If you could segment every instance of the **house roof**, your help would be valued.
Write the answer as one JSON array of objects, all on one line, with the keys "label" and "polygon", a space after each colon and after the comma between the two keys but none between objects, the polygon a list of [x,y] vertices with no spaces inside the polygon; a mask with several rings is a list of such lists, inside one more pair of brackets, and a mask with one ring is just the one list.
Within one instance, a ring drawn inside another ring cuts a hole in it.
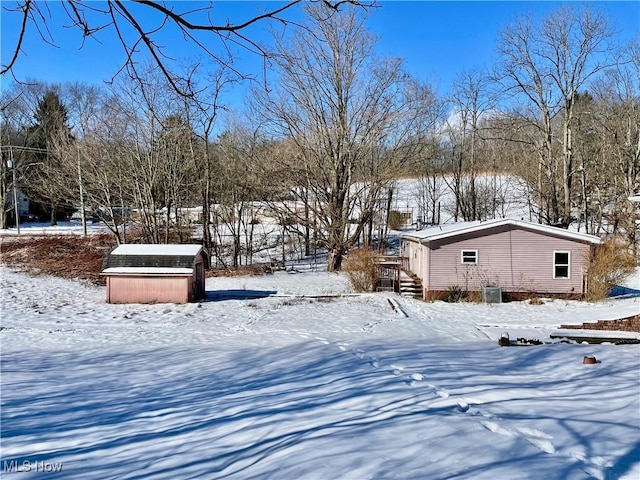
[{"label": "house roof", "polygon": [[512,219],[494,219],[496,220],[465,222],[459,222],[428,227],[418,231],[404,232],[399,236],[403,239],[424,243],[448,238],[470,233],[478,232],[489,229],[506,225],[524,229],[531,230],[550,235],[593,244],[597,244],[601,242],[600,238],[596,236],[541,224]]}]

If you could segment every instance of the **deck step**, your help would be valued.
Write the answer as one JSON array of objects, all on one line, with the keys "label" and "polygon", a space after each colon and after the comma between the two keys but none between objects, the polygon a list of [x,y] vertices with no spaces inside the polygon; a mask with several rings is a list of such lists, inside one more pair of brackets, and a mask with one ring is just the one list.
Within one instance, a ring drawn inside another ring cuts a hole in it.
[{"label": "deck step", "polygon": [[422,282],[416,275],[411,272],[404,271],[402,276],[400,280],[400,295],[404,297],[410,297],[420,299],[422,298]]}]

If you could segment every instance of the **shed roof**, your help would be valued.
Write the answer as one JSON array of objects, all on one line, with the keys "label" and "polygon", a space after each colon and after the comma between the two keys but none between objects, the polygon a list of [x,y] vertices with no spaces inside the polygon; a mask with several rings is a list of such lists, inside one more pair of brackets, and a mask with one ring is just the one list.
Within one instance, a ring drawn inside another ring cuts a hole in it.
[{"label": "shed roof", "polygon": [[406,232],[399,236],[404,239],[425,243],[432,241],[449,238],[461,235],[485,230],[506,225],[536,231],[550,235],[593,244],[597,244],[601,242],[600,238],[596,236],[568,230],[562,228],[530,222],[506,218],[485,221],[459,222],[428,227],[418,231]]},{"label": "shed roof", "polygon": [[184,268],[162,267],[111,267],[103,270],[102,274],[135,274],[158,275],[191,275],[193,272],[193,268]]},{"label": "shed roof", "polygon": [[[165,245],[153,244],[128,244],[118,246],[104,258],[102,273],[124,273],[121,271],[117,272],[112,269],[135,268],[158,269],[194,269],[196,262],[196,257],[201,254],[205,264],[205,268],[208,268],[208,255],[201,245],[185,244],[169,244]],[[136,273],[152,273],[140,270]]]},{"label": "shed roof", "polygon": [[114,255],[139,255],[162,256],[197,256],[203,248],[201,245],[193,244],[125,244],[117,247],[109,254]]}]

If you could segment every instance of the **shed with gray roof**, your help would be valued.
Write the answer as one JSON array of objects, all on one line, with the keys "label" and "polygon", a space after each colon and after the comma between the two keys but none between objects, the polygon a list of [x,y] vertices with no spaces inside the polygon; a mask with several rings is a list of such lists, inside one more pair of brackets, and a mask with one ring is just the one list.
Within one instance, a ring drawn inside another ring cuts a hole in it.
[{"label": "shed with gray roof", "polygon": [[205,297],[205,271],[209,265],[208,254],[202,246],[189,244],[127,244],[118,246],[106,256],[101,274],[106,278],[107,292],[106,299],[108,303],[184,303],[197,300]]}]

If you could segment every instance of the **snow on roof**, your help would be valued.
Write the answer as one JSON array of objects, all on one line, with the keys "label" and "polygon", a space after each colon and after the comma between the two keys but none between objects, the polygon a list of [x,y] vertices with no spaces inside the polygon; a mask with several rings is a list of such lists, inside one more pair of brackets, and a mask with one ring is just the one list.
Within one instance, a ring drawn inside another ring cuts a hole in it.
[{"label": "snow on roof", "polygon": [[595,244],[600,243],[600,238],[596,236],[555,227],[531,222],[505,218],[485,221],[459,222],[428,227],[421,230],[401,233],[400,238],[417,241],[421,243],[431,241],[438,240],[468,233],[480,231],[490,228],[506,225],[511,225],[522,228],[538,231],[549,234]]},{"label": "snow on roof", "polygon": [[190,275],[193,273],[193,269],[189,268],[167,267],[112,267],[106,269],[101,273],[106,274],[135,274],[168,275],[185,274]]},{"label": "snow on roof", "polygon": [[162,256],[196,256],[202,249],[202,245],[186,244],[126,244],[119,246],[112,251],[110,255],[139,255]]}]

